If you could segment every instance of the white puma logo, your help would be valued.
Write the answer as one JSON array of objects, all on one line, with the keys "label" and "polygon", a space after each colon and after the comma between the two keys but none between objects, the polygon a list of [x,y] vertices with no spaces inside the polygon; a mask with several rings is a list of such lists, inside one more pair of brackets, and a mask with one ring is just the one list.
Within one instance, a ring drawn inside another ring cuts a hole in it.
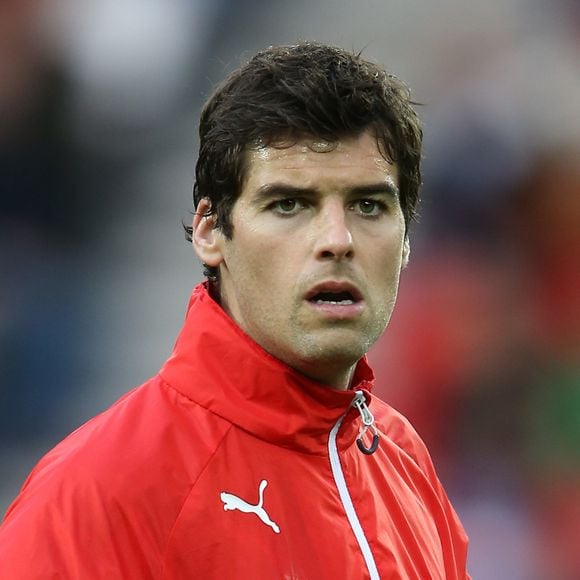
[{"label": "white puma logo", "polygon": [[255,505],[250,504],[244,500],[230,493],[222,492],[220,494],[221,501],[223,502],[225,511],[232,510],[238,510],[245,513],[253,513],[257,515],[261,521],[272,528],[275,533],[280,533],[280,529],[278,525],[272,521],[263,507],[263,496],[264,490],[268,484],[267,480],[262,480],[259,485],[259,502]]}]

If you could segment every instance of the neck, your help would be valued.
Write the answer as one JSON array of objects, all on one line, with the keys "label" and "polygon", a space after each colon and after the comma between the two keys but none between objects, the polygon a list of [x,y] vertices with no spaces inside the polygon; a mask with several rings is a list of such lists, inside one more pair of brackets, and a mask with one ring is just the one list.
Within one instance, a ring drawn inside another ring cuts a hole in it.
[{"label": "neck", "polygon": [[312,365],[312,368],[299,368],[294,366],[295,370],[296,370],[309,378],[317,381],[335,390],[346,390],[350,388],[356,366],[354,365],[341,372],[320,372],[332,367],[330,365],[326,365],[322,362],[318,362],[316,365]]}]

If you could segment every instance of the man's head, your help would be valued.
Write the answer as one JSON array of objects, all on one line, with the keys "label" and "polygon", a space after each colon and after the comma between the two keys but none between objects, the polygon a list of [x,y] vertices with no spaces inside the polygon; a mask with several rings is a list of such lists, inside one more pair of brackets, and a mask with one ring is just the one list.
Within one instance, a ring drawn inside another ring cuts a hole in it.
[{"label": "man's head", "polygon": [[211,275],[219,274],[219,295],[224,308],[241,328],[270,353],[305,374],[341,389],[348,385],[354,366],[385,329],[395,304],[400,272],[408,257],[407,228],[417,209],[421,131],[406,90],[399,82],[360,57],[332,47],[304,44],[294,47],[273,48],[258,54],[250,63],[230,76],[205,106],[200,124],[201,145],[195,189],[196,212],[191,232],[196,251]]},{"label": "man's head", "polygon": [[[248,151],[277,141],[288,143],[305,136],[317,137],[332,142],[344,137],[354,137],[369,129],[376,136],[381,152],[398,166],[401,203],[407,229],[416,216],[419,199],[422,130],[406,86],[379,66],[343,49],[321,44],[305,42],[294,46],[272,47],[258,53],[246,64],[229,75],[208,100],[201,114],[199,130],[200,144],[193,195],[196,210],[201,199],[206,198],[210,201],[210,212],[216,216],[215,225],[231,238],[233,229],[230,217],[232,208],[241,191],[247,172]],[[211,278],[217,278],[220,272],[206,265],[206,274]],[[192,231],[188,226],[185,233],[190,241]]]}]

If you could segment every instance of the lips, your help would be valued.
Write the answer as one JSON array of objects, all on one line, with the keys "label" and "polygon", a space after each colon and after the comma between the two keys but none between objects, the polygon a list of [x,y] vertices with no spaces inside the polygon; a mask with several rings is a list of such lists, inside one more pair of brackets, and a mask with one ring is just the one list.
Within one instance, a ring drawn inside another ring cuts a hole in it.
[{"label": "lips", "polygon": [[333,281],[326,281],[318,284],[308,291],[305,299],[314,304],[325,305],[350,305],[358,303],[362,301],[362,295],[358,288],[349,282]]}]

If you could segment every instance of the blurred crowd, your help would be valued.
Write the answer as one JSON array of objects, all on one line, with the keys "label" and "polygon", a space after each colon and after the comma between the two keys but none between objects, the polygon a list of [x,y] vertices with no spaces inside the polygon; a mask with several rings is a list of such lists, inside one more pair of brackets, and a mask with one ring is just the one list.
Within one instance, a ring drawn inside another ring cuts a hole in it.
[{"label": "blurred crowd", "polygon": [[159,368],[178,331],[190,288],[201,279],[201,271],[181,235],[181,221],[190,219],[198,108],[214,85],[246,54],[268,45],[308,38],[352,47],[385,64],[413,86],[426,127],[422,221],[413,227],[411,262],[402,279],[399,302],[388,331],[369,355],[380,379],[376,392],[409,417],[431,449],[440,474],[471,538],[470,571],[476,580],[575,580],[580,578],[580,155],[580,3],[576,0],[492,0],[483,6],[467,0],[443,0],[435,4],[366,2],[357,8],[334,0],[304,1],[114,0],[4,0],[0,5],[0,511],[4,511],[33,462],[57,440]]}]

